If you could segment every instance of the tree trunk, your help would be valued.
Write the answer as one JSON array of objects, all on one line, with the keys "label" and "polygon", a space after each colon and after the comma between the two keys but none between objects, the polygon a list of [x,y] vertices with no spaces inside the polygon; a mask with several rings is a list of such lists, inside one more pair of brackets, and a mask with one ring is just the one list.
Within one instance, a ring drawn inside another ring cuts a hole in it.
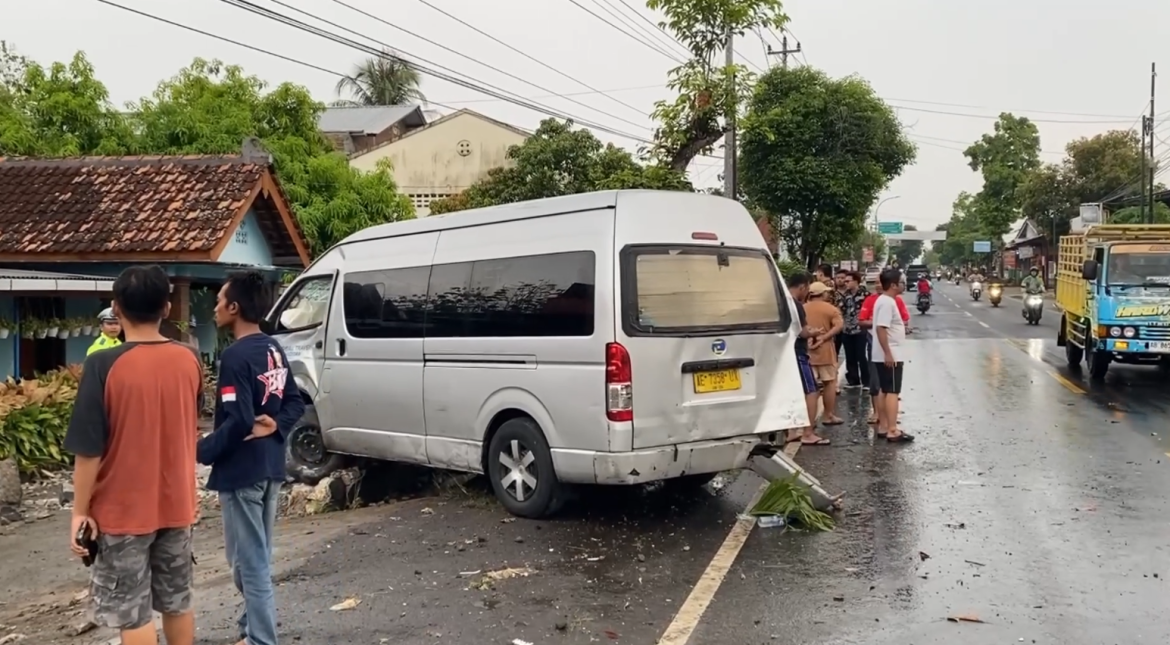
[{"label": "tree trunk", "polygon": [[[702,150],[712,145],[724,135],[723,129],[717,132],[713,132],[692,140],[680,148],[672,157],[668,166],[676,172],[685,173],[692,160],[699,155]],[[736,196],[726,196],[733,199]]]}]

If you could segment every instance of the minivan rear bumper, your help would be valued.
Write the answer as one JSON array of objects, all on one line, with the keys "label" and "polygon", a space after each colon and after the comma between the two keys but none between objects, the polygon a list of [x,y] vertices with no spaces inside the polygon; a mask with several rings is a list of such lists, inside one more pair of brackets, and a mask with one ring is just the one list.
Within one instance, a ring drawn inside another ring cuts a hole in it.
[{"label": "minivan rear bumper", "polygon": [[783,432],[778,432],[664,446],[617,453],[564,449],[551,449],[554,466],[559,480],[566,483],[616,485],[639,484],[688,475],[710,473],[747,468],[753,447],[783,439]]}]

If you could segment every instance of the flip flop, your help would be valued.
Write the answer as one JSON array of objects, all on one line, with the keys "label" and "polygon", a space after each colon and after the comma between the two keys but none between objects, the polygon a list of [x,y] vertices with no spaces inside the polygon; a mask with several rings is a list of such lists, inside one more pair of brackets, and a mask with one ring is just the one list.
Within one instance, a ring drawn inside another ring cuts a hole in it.
[{"label": "flip flop", "polygon": [[839,420],[835,421],[822,421],[822,425],[827,426],[836,426],[844,424],[846,422],[843,420]]},{"label": "flip flop", "polygon": [[831,445],[831,441],[825,438],[821,438],[816,441],[806,441],[803,439],[800,440],[803,446],[824,446]]},{"label": "flip flop", "polygon": [[914,441],[914,436],[904,433],[899,433],[901,434],[891,436],[887,434],[886,439],[887,441],[893,443],[908,443]]}]

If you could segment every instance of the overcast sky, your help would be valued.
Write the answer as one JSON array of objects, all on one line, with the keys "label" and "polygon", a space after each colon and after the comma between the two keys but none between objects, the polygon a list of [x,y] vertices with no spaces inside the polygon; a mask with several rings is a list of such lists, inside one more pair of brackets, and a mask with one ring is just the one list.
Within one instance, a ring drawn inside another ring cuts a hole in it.
[{"label": "overcast sky", "polygon": [[[1039,121],[1046,161],[1059,161],[1066,142],[1109,129],[1133,127],[1148,101],[1150,63],[1156,61],[1170,80],[1170,50],[1156,28],[1170,23],[1170,3],[1165,0],[985,0],[976,3],[945,0],[801,0],[786,4],[792,35],[799,38],[804,52],[789,63],[814,65],[835,76],[860,74],[894,107],[919,147],[918,161],[891,185],[887,194],[901,196],[881,206],[880,218],[930,228],[949,219],[951,203],[960,190],[977,190],[981,181],[965,164],[961,149],[991,127],[998,111],[1011,111]],[[673,61],[647,46],[648,36],[625,25],[628,36],[586,12],[585,8],[622,27],[607,11],[621,11],[633,25],[652,29],[619,0],[425,0],[581,83],[575,82],[456,22],[418,0],[280,0],[356,31],[406,54],[541,103],[559,114],[572,115],[624,134],[648,139],[652,125],[647,115],[654,101],[670,95],[663,85]],[[43,62],[67,59],[77,49],[85,50],[118,104],[141,97],[197,56],[224,59],[274,83],[288,80],[308,86],[320,100],[334,100],[335,76],[121,11],[96,0],[2,0],[0,38],[14,42],[21,52]],[[363,53],[213,0],[110,0],[339,72],[347,72]],[[436,105],[470,108],[525,128],[533,128],[545,116],[438,79],[424,78],[423,91]],[[764,55],[765,45],[753,34],[735,47],[752,69],[779,62]],[[722,168],[718,159],[701,158],[690,168],[694,182],[715,186]],[[1170,82],[1162,81],[1160,137],[1170,142]],[[598,137],[635,150],[637,140],[600,131]],[[396,25],[400,30],[342,6],[341,1]],[[646,17],[655,18],[638,0],[624,0]],[[269,0],[252,1],[291,15],[292,11]],[[532,85],[486,68],[492,64]],[[582,105],[549,94],[569,94]],[[423,37],[467,56],[446,51]],[[590,92],[581,82],[609,95]]]}]

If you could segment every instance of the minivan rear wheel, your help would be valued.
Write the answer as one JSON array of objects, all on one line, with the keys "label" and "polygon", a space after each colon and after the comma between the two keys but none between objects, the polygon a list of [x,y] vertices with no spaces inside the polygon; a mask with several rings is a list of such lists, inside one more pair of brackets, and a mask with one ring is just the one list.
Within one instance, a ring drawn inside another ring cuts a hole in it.
[{"label": "minivan rear wheel", "polygon": [[504,422],[495,433],[489,445],[487,457],[487,469],[493,490],[503,506],[513,515],[534,519],[546,517],[557,512],[563,502],[563,486],[558,480],[553,465],[550,448],[538,424],[528,417],[517,417]]}]

